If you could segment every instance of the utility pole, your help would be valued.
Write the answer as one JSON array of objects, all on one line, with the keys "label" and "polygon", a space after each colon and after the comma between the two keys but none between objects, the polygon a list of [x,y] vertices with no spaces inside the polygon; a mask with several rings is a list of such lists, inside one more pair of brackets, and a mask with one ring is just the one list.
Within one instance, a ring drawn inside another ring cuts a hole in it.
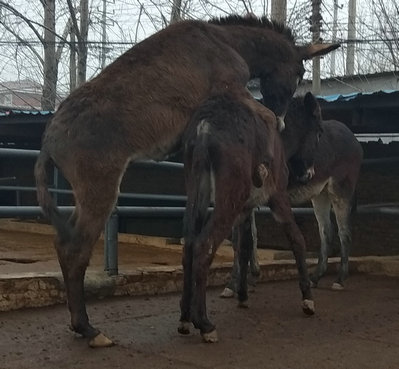
[{"label": "utility pole", "polygon": [[[312,8],[311,25],[310,29],[312,33],[312,43],[320,43],[321,39],[320,35],[322,18],[321,13],[321,0],[312,0]],[[320,57],[313,58],[312,83],[312,91],[315,95],[319,95],[321,91],[320,72]]]},{"label": "utility pole", "polygon": [[[338,7],[338,0],[334,0],[333,20],[332,33],[332,43],[336,43],[337,31],[337,27]],[[335,56],[336,58],[335,51],[334,49],[331,53],[331,66],[330,73],[333,77],[335,75],[336,61]]]},{"label": "utility pole", "polygon": [[354,73],[355,46],[354,41],[356,37],[356,0],[349,0],[348,11],[348,42],[347,47],[346,70],[346,75],[353,75]]},{"label": "utility pole", "polygon": [[287,8],[287,1],[285,0],[272,0],[271,5],[271,19],[276,21],[282,24],[286,24]]},{"label": "utility pole", "polygon": [[101,58],[101,69],[104,69],[106,61],[106,14],[107,8],[106,4],[107,0],[103,0],[102,17],[102,39]]}]

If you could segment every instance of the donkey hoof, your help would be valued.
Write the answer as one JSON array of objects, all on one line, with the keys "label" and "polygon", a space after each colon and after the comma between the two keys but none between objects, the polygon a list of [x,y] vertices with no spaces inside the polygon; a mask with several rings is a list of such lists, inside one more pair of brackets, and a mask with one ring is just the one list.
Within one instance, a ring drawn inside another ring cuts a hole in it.
[{"label": "donkey hoof", "polygon": [[180,321],[180,323],[178,329],[178,333],[179,333],[183,335],[188,335],[190,332],[190,322],[184,321]]},{"label": "donkey hoof", "polygon": [[332,290],[343,290],[344,288],[344,286],[342,284],[338,282],[334,282],[332,285]]},{"label": "donkey hoof", "polygon": [[313,288],[317,288],[317,282],[313,282],[315,281],[310,280],[310,287]]},{"label": "donkey hoof", "polygon": [[218,342],[218,338],[216,329],[208,333],[203,333],[202,336],[204,342],[209,343],[214,343]]},{"label": "donkey hoof", "polygon": [[113,341],[112,341],[103,334],[101,333],[99,333],[99,334],[90,340],[89,341],[89,346],[92,348],[96,348],[109,347],[114,345]]},{"label": "donkey hoof", "polygon": [[220,295],[221,298],[232,298],[234,295],[234,291],[231,289],[227,287],[226,287]]},{"label": "donkey hoof", "polygon": [[313,300],[305,299],[302,302],[302,308],[303,312],[307,315],[313,315],[315,312],[314,302]]},{"label": "donkey hoof", "polygon": [[237,306],[240,308],[249,308],[248,300],[243,300],[245,301],[239,301]]}]

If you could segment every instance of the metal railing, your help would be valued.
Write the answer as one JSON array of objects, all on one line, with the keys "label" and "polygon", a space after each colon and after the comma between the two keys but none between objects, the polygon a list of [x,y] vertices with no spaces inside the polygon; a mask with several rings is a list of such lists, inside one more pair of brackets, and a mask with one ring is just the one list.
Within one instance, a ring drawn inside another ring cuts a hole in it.
[{"label": "metal railing", "polygon": [[[119,198],[148,201],[180,203],[183,206],[116,206],[105,226],[104,239],[104,268],[110,276],[118,274],[118,230],[119,216],[148,217],[166,217],[182,218],[185,211],[186,196],[182,195],[148,194],[134,193],[120,193]],[[32,216],[37,217],[43,215],[40,206],[18,206],[0,206],[0,217],[15,216],[30,217]],[[364,214],[399,215],[399,203],[392,203],[390,204],[373,204],[358,206],[355,213]],[[183,170],[183,164],[180,163],[168,162],[139,161],[132,164],[136,167],[153,168],[166,168],[179,170]],[[15,157],[36,158],[39,153],[39,150],[5,149],[0,147],[0,158],[5,157]],[[0,190],[21,192],[25,191],[32,192],[36,191],[36,187],[0,185]],[[370,159],[364,160],[363,165],[371,165],[386,162],[398,162],[399,158],[387,158],[383,159]],[[299,215],[314,215],[313,208],[307,208],[297,207],[292,209],[294,214]],[[59,211],[63,214],[71,214],[75,206],[59,206]],[[72,190],[53,188],[48,189],[55,194],[72,194]],[[256,211],[257,214],[271,214],[270,208],[266,207],[259,207]],[[7,179],[15,180],[15,177],[7,177]]]}]

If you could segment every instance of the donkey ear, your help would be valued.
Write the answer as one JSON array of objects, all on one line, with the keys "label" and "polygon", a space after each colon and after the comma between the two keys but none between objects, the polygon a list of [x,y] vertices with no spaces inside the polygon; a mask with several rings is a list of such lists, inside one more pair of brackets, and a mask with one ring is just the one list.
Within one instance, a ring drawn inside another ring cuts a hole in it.
[{"label": "donkey ear", "polygon": [[304,98],[304,105],[307,112],[311,115],[315,117],[320,117],[321,115],[321,111],[320,106],[314,95],[310,92],[307,92]]},{"label": "donkey ear", "polygon": [[314,58],[314,57],[324,55],[340,47],[340,43],[336,43],[332,44],[312,44],[305,46],[303,46],[299,47],[302,60],[306,60]]}]

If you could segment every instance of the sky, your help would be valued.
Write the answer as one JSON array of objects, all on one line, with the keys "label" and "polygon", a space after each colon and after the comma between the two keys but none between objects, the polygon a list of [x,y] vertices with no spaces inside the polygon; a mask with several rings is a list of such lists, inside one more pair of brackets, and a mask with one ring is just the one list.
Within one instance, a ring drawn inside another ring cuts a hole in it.
[{"label": "sky", "polygon": [[[106,25],[106,65],[111,62],[131,46],[163,28],[170,18],[171,0],[107,0]],[[21,79],[32,79],[41,83],[42,79],[42,67],[32,49],[42,56],[43,52],[41,45],[32,31],[20,18],[13,17],[7,10],[0,7],[0,19],[17,33],[18,37],[13,36],[4,27],[0,27],[0,82]],[[270,14],[270,1],[264,0],[229,0],[183,0],[183,13],[185,18],[207,19],[213,16],[219,16],[232,13],[245,14],[248,9],[257,15]],[[89,43],[88,78],[92,78],[101,71],[101,54],[102,8],[103,0],[90,0],[90,19]],[[310,42],[309,20],[311,9],[311,0],[287,0],[288,23],[295,29],[300,43]],[[358,38],[375,38],[373,27],[376,25],[375,15],[371,14],[371,0],[357,0],[358,18]],[[360,73],[368,73],[376,71],[379,67],[375,62],[377,44],[357,44],[356,71]],[[41,24],[43,11],[40,0],[3,0],[10,4],[23,14],[29,14],[29,18]],[[323,31],[322,36],[325,41],[331,41],[332,35],[334,0],[322,0]],[[337,40],[347,40],[347,1],[338,0],[338,17]],[[68,92],[69,51],[65,48],[59,69],[59,85],[60,95]],[[63,0],[56,0],[57,14],[56,29],[62,35],[68,16],[68,11]],[[336,75],[344,75],[346,44],[344,43],[336,55]],[[322,78],[331,77],[331,55],[322,59]],[[311,62],[305,65],[307,70],[311,71]],[[382,69],[390,69],[388,62]],[[367,26],[360,25],[367,22]],[[306,76],[310,78],[309,71]],[[22,38],[26,43],[21,43]]]}]

